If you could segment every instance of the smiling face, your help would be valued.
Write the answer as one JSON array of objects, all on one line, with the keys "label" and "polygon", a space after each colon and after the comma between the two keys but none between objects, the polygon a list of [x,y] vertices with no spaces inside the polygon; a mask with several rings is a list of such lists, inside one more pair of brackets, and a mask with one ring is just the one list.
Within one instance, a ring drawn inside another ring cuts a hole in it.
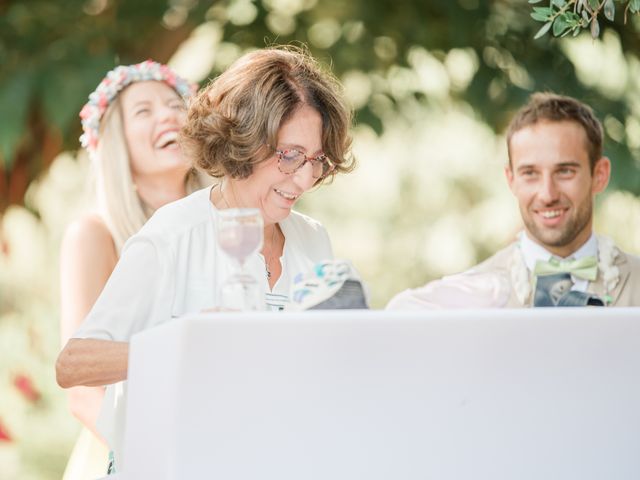
[{"label": "smiling face", "polygon": [[184,176],[190,168],[177,142],[178,133],[185,120],[185,103],[174,90],[163,82],[155,81],[142,81],[130,85],[120,94],[125,137],[130,157],[132,174],[135,182],[142,177],[153,177],[177,174]]},{"label": "smiling face", "polygon": [[521,214],[528,236],[552,253],[562,257],[568,257],[588,240],[592,232],[593,196],[606,188],[610,173],[610,161],[604,157],[599,159],[591,172],[585,131],[578,123],[571,121],[541,121],[514,132],[509,146],[511,163],[505,170],[510,188],[518,201]]},{"label": "smiling face", "polygon": [[[316,180],[312,174],[312,164],[307,162],[293,174],[283,174],[278,167],[278,160],[274,151],[268,159],[254,166],[252,174],[247,179],[226,179],[230,192],[226,200],[236,206],[260,208],[266,226],[286,219],[298,199],[315,184]],[[310,157],[316,157],[322,154],[322,118],[316,110],[306,105],[302,105],[283,123],[278,131],[276,150],[283,150],[295,149]]]}]

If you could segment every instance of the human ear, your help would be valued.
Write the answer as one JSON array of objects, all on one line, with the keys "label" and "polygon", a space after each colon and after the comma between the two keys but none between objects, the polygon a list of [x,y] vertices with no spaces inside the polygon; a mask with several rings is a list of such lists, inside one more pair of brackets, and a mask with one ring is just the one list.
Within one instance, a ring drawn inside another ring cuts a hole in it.
[{"label": "human ear", "polygon": [[593,174],[592,193],[597,194],[605,190],[609,182],[611,170],[611,163],[608,157],[601,157],[596,163],[593,170]]},{"label": "human ear", "polygon": [[509,188],[513,191],[513,186],[514,176],[511,164],[509,162],[504,168],[505,177],[506,177]]}]

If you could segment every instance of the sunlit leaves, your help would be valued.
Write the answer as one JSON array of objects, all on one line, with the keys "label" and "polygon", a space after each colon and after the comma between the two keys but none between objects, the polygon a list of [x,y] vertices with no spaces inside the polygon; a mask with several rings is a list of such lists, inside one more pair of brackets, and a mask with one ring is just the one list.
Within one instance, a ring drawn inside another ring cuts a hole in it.
[{"label": "sunlit leaves", "polygon": [[[63,2],[9,0],[2,3],[0,10],[0,176],[0,216],[9,205],[22,202],[28,186],[52,160],[61,148],[77,149],[80,130],[78,112],[90,93],[107,71],[119,63],[134,63],[150,58],[166,62],[191,30],[201,21],[208,6],[192,0],[146,0],[142,2],[127,2],[120,0],[67,0]],[[248,20],[250,9],[237,8],[234,19],[239,24]],[[237,0],[244,5],[252,0]]]},{"label": "sunlit leaves", "polygon": [[550,7],[533,7],[533,13],[531,13],[531,17],[535,20],[540,21],[547,21],[553,17],[554,10]]},{"label": "sunlit leaves", "polygon": [[545,35],[553,24],[554,23],[550,21],[546,23],[538,30],[538,31],[534,37],[534,39],[537,39]]},{"label": "sunlit leaves", "polygon": [[605,0],[604,5],[604,14],[606,18],[610,21],[614,21],[615,12],[615,8],[613,0]]},{"label": "sunlit leaves", "polygon": [[597,19],[593,19],[591,23],[590,29],[591,35],[593,38],[597,38],[599,36],[600,30],[599,21],[598,23]]},{"label": "sunlit leaves", "polygon": [[[602,15],[607,20],[613,22],[615,18],[616,8],[615,1],[626,4],[624,11],[624,19],[626,23],[627,13],[640,13],[640,0],[549,0],[549,6],[544,7],[534,6],[531,15],[533,19],[544,24],[537,32],[534,38],[538,39],[550,31],[556,37],[561,37],[571,33],[575,36],[585,29],[589,29],[591,35],[594,39],[599,37],[601,29],[599,19]],[[529,4],[539,4],[543,0],[529,0]]]},{"label": "sunlit leaves", "polygon": [[[624,17],[640,11],[640,0],[568,0],[529,0],[529,6],[520,2],[426,2],[422,0],[407,0],[400,9],[393,0],[224,0],[203,3],[193,0],[146,0],[137,3],[120,0],[69,0],[61,2],[10,0],[0,19],[0,108],[2,124],[0,131],[0,170],[10,177],[15,172],[29,172],[29,177],[14,175],[12,191],[21,192],[14,182],[22,178],[24,188],[45,166],[56,148],[77,149],[80,129],[77,113],[105,72],[116,64],[138,61],[151,57],[166,61],[187,35],[190,28],[204,21],[213,22],[221,38],[212,47],[211,62],[200,59],[201,76],[215,77],[245,51],[271,44],[302,43],[340,78],[366,78],[366,82],[353,82],[349,97],[356,110],[357,122],[382,133],[384,116],[388,110],[412,112],[412,106],[438,104],[445,93],[470,105],[493,129],[503,129],[508,118],[534,88],[564,91],[580,97],[592,87],[578,82],[559,42],[550,42],[540,37],[569,36],[588,30],[595,37],[601,36],[613,8],[614,30],[627,32],[623,49],[634,56],[639,44],[634,36],[640,22],[621,27]],[[592,103],[596,110],[623,113],[631,104],[617,97],[611,102],[598,99]],[[420,69],[410,61],[416,48],[430,53],[429,68]],[[464,52],[461,63],[452,61],[451,51]],[[33,71],[33,81],[23,80],[25,71]],[[410,80],[416,74],[421,82]],[[51,138],[58,139],[53,148]]]}]

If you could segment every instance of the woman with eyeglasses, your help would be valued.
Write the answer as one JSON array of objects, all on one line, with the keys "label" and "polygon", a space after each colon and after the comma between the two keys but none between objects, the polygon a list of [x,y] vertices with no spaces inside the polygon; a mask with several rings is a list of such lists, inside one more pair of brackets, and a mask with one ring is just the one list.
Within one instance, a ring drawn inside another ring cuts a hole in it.
[{"label": "woman with eyeglasses", "polygon": [[80,385],[110,385],[101,418],[108,427],[103,433],[115,453],[116,468],[121,456],[123,426],[122,401],[113,385],[127,379],[129,339],[135,333],[169,321],[184,314],[217,307],[215,297],[220,285],[234,270],[232,260],[221,251],[215,235],[218,212],[231,208],[258,208],[264,221],[264,240],[262,250],[248,259],[246,265],[250,274],[263,280],[266,293],[265,303],[272,309],[281,309],[287,302],[291,284],[297,274],[309,271],[316,263],[333,258],[327,233],[318,222],[293,210],[294,205],[309,189],[354,168],[354,161],[350,154],[351,113],[344,100],[338,82],[302,50],[290,48],[270,48],[247,53],[200,92],[190,105],[180,139],[184,151],[202,171],[221,180],[215,186],[201,190],[158,210],[146,225],[129,240],[107,285],[80,330],[67,344],[59,356],[56,367],[58,383],[65,388]]}]

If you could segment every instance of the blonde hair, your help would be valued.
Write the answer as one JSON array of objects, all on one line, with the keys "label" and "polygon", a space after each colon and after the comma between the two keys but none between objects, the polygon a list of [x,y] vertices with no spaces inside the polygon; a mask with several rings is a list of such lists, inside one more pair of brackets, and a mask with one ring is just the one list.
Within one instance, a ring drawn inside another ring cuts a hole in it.
[{"label": "blonde hair", "polygon": [[[131,171],[130,157],[124,133],[120,95],[108,107],[101,122],[100,137],[93,160],[97,206],[98,210],[113,238],[118,254],[127,240],[140,229],[153,213],[152,209],[144,204],[136,190]],[[190,193],[205,186],[207,182],[192,168],[185,178],[186,192]]]},{"label": "blonde hair", "polygon": [[314,108],[322,116],[322,148],[335,167],[329,178],[338,173],[352,171],[356,163],[350,153],[351,139],[349,132],[352,121],[352,112],[345,102],[340,84],[332,74],[326,71],[304,50],[290,46],[278,48],[268,48],[248,53],[235,62],[230,68],[204,88],[190,104],[187,121],[181,132],[180,140],[186,153],[193,159],[197,167],[214,177],[247,178],[253,171],[253,167],[273,155],[279,129],[303,104]]}]

